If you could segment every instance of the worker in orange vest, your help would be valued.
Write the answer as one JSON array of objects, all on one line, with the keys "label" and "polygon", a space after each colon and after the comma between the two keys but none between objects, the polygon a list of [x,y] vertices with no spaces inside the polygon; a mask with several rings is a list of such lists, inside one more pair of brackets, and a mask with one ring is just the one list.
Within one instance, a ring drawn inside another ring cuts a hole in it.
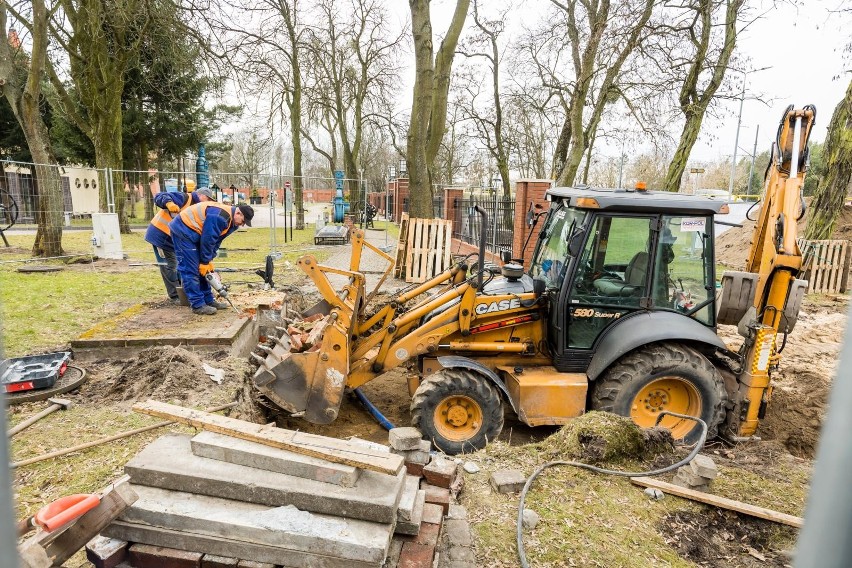
[{"label": "worker in orange vest", "polygon": [[160,209],[151,220],[145,235],[145,240],[153,246],[154,252],[167,293],[170,302],[175,305],[179,303],[177,288],[180,282],[178,277],[176,257],[170,234],[169,224],[180,211],[194,204],[214,200],[212,192],[208,187],[202,187],[189,194],[182,192],[161,192],[154,196],[154,204]]},{"label": "worker in orange vest", "polygon": [[169,225],[172,239],[178,262],[178,272],[185,293],[194,313],[201,315],[211,315],[216,313],[217,309],[227,308],[228,305],[214,300],[209,282],[205,276],[214,271],[212,260],[215,256],[222,241],[241,226],[245,225],[250,227],[254,212],[249,205],[232,206],[213,202],[207,202],[193,205],[183,210]]}]

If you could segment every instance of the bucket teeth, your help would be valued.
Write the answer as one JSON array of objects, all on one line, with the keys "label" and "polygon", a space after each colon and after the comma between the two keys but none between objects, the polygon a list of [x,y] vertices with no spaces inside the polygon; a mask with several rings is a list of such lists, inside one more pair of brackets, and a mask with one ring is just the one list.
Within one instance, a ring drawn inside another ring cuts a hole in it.
[{"label": "bucket teeth", "polygon": [[266,367],[266,360],[265,358],[260,356],[255,353],[251,353],[250,356],[261,365],[261,366]]},{"label": "bucket teeth", "polygon": [[265,345],[259,343],[258,348],[260,349],[269,355],[273,354],[273,350]]}]

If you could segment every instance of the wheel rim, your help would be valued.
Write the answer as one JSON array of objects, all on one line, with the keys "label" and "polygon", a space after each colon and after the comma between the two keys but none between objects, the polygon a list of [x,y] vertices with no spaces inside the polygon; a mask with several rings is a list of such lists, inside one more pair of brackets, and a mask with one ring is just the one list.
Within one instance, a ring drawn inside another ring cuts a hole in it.
[{"label": "wheel rim", "polygon": [[446,439],[457,442],[468,440],[475,436],[482,427],[483,419],[482,409],[476,401],[469,397],[461,395],[454,395],[443,399],[435,409],[434,422],[437,432]]},{"label": "wheel rim", "polygon": [[[654,426],[658,415],[663,411],[669,411],[696,417],[700,417],[702,409],[701,397],[697,389],[691,382],[679,377],[670,376],[656,379],[644,386],[637,394],[632,402],[630,416],[637,425],[643,428],[649,428]],[[671,430],[673,438],[678,439],[684,438],[697,425],[694,421],[668,416],[661,420],[660,425]]]}]

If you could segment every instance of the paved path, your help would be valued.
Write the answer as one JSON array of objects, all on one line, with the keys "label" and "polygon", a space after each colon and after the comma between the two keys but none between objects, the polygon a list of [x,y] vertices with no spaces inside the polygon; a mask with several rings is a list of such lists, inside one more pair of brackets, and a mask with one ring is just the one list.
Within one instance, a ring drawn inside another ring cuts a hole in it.
[{"label": "paved path", "polygon": [[[361,258],[360,271],[365,274],[367,280],[366,289],[369,294],[380,280],[388,265],[388,261],[365,247]],[[320,264],[335,268],[349,271],[352,253],[352,244],[338,246],[333,254]],[[386,253],[391,257],[395,257],[396,241],[388,236],[385,231],[377,230],[366,230],[366,238],[368,242],[380,249],[388,249]],[[410,285],[401,280],[395,279],[392,274],[383,282],[382,291],[395,291]],[[343,275],[330,274],[329,279],[336,290],[348,284],[348,279]],[[302,286],[305,292],[313,288],[313,283],[308,279]]]}]

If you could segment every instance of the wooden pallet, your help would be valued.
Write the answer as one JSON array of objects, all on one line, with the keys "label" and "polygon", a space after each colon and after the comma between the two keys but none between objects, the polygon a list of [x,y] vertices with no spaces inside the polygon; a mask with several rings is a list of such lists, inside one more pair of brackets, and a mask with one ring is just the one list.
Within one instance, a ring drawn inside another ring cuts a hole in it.
[{"label": "wooden pallet", "polygon": [[409,218],[408,213],[403,212],[401,215],[396,255],[395,260],[394,277],[398,279],[403,278],[405,274],[406,255],[406,251],[409,223]]},{"label": "wooden pallet", "polygon": [[405,258],[406,265],[405,276],[405,281],[412,283],[421,283],[426,281],[450,267],[450,261],[452,230],[452,221],[441,219],[409,219],[408,235]]},{"label": "wooden pallet", "polygon": [[801,239],[798,244],[803,252],[803,274],[802,278],[808,280],[808,293],[842,293],[848,291],[848,279],[852,254],[847,240],[820,240],[808,241]]}]

